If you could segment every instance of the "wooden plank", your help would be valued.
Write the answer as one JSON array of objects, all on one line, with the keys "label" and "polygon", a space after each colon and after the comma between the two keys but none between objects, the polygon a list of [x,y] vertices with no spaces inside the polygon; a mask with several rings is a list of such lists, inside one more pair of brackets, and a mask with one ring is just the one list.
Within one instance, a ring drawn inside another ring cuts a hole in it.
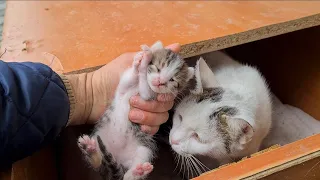
[{"label": "wooden plank", "polygon": [[[320,134],[318,134],[295,142],[281,147],[258,155],[252,157],[231,165],[219,168],[219,169],[207,172],[196,178],[193,179],[198,180],[209,180],[213,179],[218,180],[235,179],[239,179],[249,177],[267,170],[276,167],[305,156],[310,155],[313,153],[318,152],[317,156],[320,156],[320,145],[319,147],[320,139]],[[317,157],[312,158],[318,158]]]},{"label": "wooden plank", "polygon": [[155,2],[145,1],[141,2],[135,1],[128,2],[98,1],[8,1],[6,12],[2,46],[2,52],[6,47],[7,51],[3,58],[8,61],[35,61],[42,62],[43,58],[39,54],[43,52],[49,52],[57,56],[61,61],[65,72],[98,66],[106,63],[122,53],[129,51],[136,51],[142,43],[152,43],[160,38],[165,44],[176,42],[183,44],[182,54],[188,56],[236,45],[320,24],[320,2],[314,1],[252,1],[228,2],[208,1],[204,2],[194,1],[167,1]]},{"label": "wooden plank", "polygon": [[263,178],[263,180],[277,180],[281,179],[290,180],[319,180],[320,178],[320,157],[313,159],[297,165],[286,169]]}]

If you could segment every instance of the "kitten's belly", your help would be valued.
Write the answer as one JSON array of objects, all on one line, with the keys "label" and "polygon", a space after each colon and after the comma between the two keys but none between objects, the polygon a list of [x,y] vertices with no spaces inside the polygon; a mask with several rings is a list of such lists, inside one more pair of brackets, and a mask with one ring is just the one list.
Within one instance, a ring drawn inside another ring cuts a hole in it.
[{"label": "kitten's belly", "polygon": [[113,155],[117,162],[128,168],[129,167],[131,166],[132,160],[136,155],[136,151],[138,146],[139,146],[139,143],[131,131],[127,131],[127,133],[125,128],[121,128],[110,126],[111,127],[107,128],[108,131],[107,135],[108,137],[104,140],[103,140],[107,148],[108,152],[109,152]]},{"label": "kitten's belly", "polygon": [[132,159],[136,156],[136,152],[137,148],[140,144],[139,143],[133,134],[133,133],[128,127],[131,123],[128,118],[128,114],[130,109],[129,101],[130,97],[137,94],[137,89],[133,89],[121,96],[119,95],[116,100],[114,109],[110,116],[110,122],[105,124],[97,133],[100,136],[108,151],[113,155],[117,162],[128,168],[132,164]]}]

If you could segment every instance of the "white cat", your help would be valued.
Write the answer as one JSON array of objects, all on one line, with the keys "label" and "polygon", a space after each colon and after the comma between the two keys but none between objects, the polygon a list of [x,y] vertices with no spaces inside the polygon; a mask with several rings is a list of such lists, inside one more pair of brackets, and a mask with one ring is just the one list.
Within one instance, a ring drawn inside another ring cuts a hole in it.
[{"label": "white cat", "polygon": [[172,149],[184,159],[188,159],[194,165],[197,160],[193,157],[199,155],[215,159],[222,165],[233,161],[256,152],[259,150],[262,141],[269,132],[271,125],[271,121],[272,107],[269,90],[264,78],[256,68],[246,65],[242,65],[225,54],[221,52],[215,52],[210,55],[211,59],[212,71],[201,57],[197,62],[195,70],[196,88],[179,103],[176,108],[173,117],[173,126],[170,132],[169,139]]}]

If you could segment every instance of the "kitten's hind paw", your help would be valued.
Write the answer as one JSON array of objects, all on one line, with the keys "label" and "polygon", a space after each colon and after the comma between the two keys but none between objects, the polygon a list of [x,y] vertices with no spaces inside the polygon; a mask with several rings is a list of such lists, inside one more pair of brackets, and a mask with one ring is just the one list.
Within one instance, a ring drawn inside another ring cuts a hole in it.
[{"label": "kitten's hind paw", "polygon": [[124,176],[124,180],[140,180],[145,179],[145,178],[153,169],[153,165],[151,163],[147,162],[142,164],[141,163],[136,165],[133,169],[129,170]]},{"label": "kitten's hind paw", "polygon": [[148,162],[142,164],[138,164],[135,168],[132,173],[133,173],[134,176],[144,176],[150,173],[153,169],[153,165]]},{"label": "kitten's hind paw", "polygon": [[96,152],[97,150],[96,145],[96,141],[92,138],[91,138],[87,135],[83,135],[81,138],[81,135],[78,139],[78,145],[82,152],[88,155],[89,155]]}]

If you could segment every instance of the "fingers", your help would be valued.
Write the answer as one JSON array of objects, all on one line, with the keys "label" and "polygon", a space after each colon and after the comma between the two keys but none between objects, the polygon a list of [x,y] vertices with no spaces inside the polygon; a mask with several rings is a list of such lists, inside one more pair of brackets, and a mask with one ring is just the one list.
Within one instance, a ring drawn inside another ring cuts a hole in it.
[{"label": "fingers", "polygon": [[179,43],[176,43],[166,46],[166,48],[171,50],[176,53],[178,53],[181,49],[181,47]]},{"label": "fingers", "polygon": [[162,94],[164,95],[159,95],[157,98],[158,101],[146,101],[142,99],[138,96],[134,96],[130,98],[130,105],[141,110],[150,112],[157,113],[165,112],[169,110],[173,107],[174,102],[173,101],[174,97],[172,95],[166,94],[168,95]]},{"label": "fingers", "polygon": [[158,126],[164,123],[168,120],[169,115],[168,112],[159,113],[155,113],[144,111],[134,108],[135,109],[131,109],[129,113],[129,120],[135,123],[150,126]]}]

